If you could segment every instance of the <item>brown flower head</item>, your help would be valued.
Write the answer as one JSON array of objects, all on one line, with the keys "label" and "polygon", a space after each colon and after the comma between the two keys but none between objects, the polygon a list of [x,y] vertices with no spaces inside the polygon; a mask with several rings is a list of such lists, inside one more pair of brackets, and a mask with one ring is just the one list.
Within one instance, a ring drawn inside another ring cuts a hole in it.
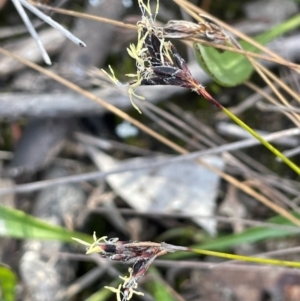
[{"label": "brown flower head", "polygon": [[[180,25],[176,27],[174,21],[163,27],[156,26],[155,21],[159,6],[157,1],[156,13],[153,17],[148,0],[147,6],[142,0],[138,0],[142,15],[141,21],[137,22],[138,30],[138,41],[136,45],[131,44],[127,50],[129,54],[136,62],[137,73],[133,74],[127,74],[127,76],[135,79],[127,85],[129,87],[128,92],[133,106],[140,112],[139,108],[133,103],[133,96],[143,100],[143,97],[135,93],[136,88],[143,85],[170,85],[182,87],[190,89],[203,96],[219,108],[219,104],[191,74],[185,61],[180,55],[174,45],[169,41],[165,41],[165,35],[170,36],[175,33],[184,32],[183,27],[183,23],[176,23]],[[204,26],[195,24],[202,35],[216,39],[218,30],[216,25],[208,23]],[[112,76],[106,73],[117,85],[122,85],[116,78],[111,67],[110,68]],[[220,32],[219,39],[223,38]],[[173,34],[171,29],[173,23]],[[187,29],[185,33],[187,36]],[[181,32],[179,29],[181,26]]]},{"label": "brown flower head", "polygon": [[133,294],[143,295],[143,293],[137,291],[138,283],[137,281],[145,274],[152,263],[156,258],[169,252],[174,252],[180,250],[186,250],[189,248],[170,245],[165,243],[143,242],[119,241],[118,238],[114,238],[107,240],[107,236],[103,236],[98,240],[94,231],[93,237],[94,241],[93,243],[89,243],[76,238],[72,238],[81,244],[87,246],[86,254],[97,253],[102,257],[110,260],[125,263],[133,263],[132,268],[129,268],[129,276],[119,277],[124,281],[117,288],[111,287],[104,287],[116,293],[118,301],[125,301],[130,300]]}]

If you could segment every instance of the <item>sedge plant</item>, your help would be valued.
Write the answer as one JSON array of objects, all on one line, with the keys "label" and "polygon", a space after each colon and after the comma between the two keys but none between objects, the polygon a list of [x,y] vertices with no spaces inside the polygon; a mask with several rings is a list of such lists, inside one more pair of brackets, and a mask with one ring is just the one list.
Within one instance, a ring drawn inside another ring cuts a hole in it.
[{"label": "sedge plant", "polygon": [[[180,21],[171,21],[164,27],[155,26],[155,20],[158,13],[158,3],[154,15],[151,10],[149,0],[146,5],[142,0],[138,0],[142,15],[142,19],[137,23],[138,31],[138,40],[136,45],[132,44],[127,50],[129,55],[135,60],[137,69],[136,73],[126,75],[134,80],[127,85],[130,99],[134,107],[141,113],[133,98],[144,99],[134,91],[138,86],[169,85],[187,88],[204,97],[257,139],[296,172],[300,175],[300,168],[287,158],[279,151],[213,98],[199,82],[192,75],[185,61],[171,42],[167,38],[183,38],[196,31],[198,36],[217,43],[230,42],[238,48],[237,43],[227,35],[219,26],[208,19],[202,24],[193,26],[190,22]],[[130,275],[120,278],[124,281],[116,287],[104,287],[115,293],[118,301],[126,301],[131,299],[134,294],[143,295],[138,289],[138,281],[147,271],[155,259],[160,256],[178,251],[191,252],[197,254],[214,256],[229,259],[239,260],[261,264],[279,265],[289,267],[300,268],[300,263],[296,262],[245,256],[174,245],[165,243],[120,241],[116,238],[108,239],[104,236],[98,240],[94,232],[94,242],[91,244],[76,238],[73,239],[87,247],[86,254],[97,253],[102,257],[116,262],[132,264],[128,271]],[[113,69],[109,66],[111,74],[106,73],[115,84],[122,85],[115,76]]]},{"label": "sedge plant", "polygon": [[[140,86],[147,85],[169,85],[187,88],[204,97],[255,138],[275,155],[288,165],[293,170],[300,176],[300,168],[277,149],[235,115],[223,106],[209,94],[206,90],[193,76],[189,70],[185,61],[181,56],[175,47],[167,38],[185,38],[191,35],[202,38],[215,43],[231,43],[234,47],[239,48],[239,44],[230,36],[217,24],[206,17],[203,23],[191,25],[194,23],[183,21],[170,21],[163,27],[156,26],[155,21],[159,7],[159,2],[158,0],[155,13],[153,16],[149,2],[146,5],[142,0],[138,0],[139,5],[142,13],[142,19],[137,23],[138,33],[138,40],[136,45],[132,44],[127,50],[129,55],[135,60],[137,69],[136,74],[127,74],[128,77],[135,79],[127,85],[130,99],[134,107],[141,113],[141,112],[133,100],[133,96],[143,100],[143,97],[135,93],[135,89]],[[110,75],[104,71],[109,76],[112,81],[118,85],[123,85],[117,79],[114,74],[113,69],[109,66],[111,73]]]},{"label": "sedge plant", "polygon": [[[128,86],[131,100],[134,106],[138,109],[133,100],[134,96],[139,98],[143,98],[135,93],[135,89],[140,86],[147,85],[170,85],[188,88],[209,100],[214,105],[225,113],[238,124],[257,139],[296,172],[300,175],[300,168],[292,162],[259,135],[250,128],[237,117],[225,108],[208,93],[202,85],[195,80],[188,68],[184,60],[180,55],[175,47],[167,38],[177,38],[184,37],[184,34],[192,25],[188,23],[178,22],[170,22],[164,27],[157,27],[155,24],[155,19],[158,12],[158,5],[153,17],[149,3],[145,5],[142,0],[138,0],[142,13],[142,19],[138,23],[138,41],[136,45],[130,45],[128,52],[131,57],[136,61],[137,73],[127,75],[134,79]],[[138,286],[138,281],[146,272],[154,260],[158,257],[165,254],[179,251],[192,252],[198,254],[214,256],[230,259],[241,260],[255,263],[275,265],[300,268],[300,262],[285,261],[244,256],[186,247],[184,246],[176,246],[165,243],[145,242],[134,242],[120,241],[116,238],[110,239],[103,237],[98,240],[94,233],[94,242],[91,244],[79,239],[74,239],[87,247],[87,254],[98,253],[102,257],[118,262],[125,263],[131,263],[132,267],[129,270],[129,276],[121,277],[123,281],[117,288],[111,287],[106,287],[116,293],[118,301],[130,300],[134,294],[143,294],[137,290]],[[199,36],[213,42],[226,41],[228,37],[224,35],[224,33],[217,25],[206,20],[207,21],[196,28],[199,32]],[[114,82],[120,84],[115,77],[111,68],[112,73],[111,78]]]},{"label": "sedge plant", "polygon": [[87,247],[86,254],[99,253],[100,257],[121,263],[132,264],[132,267],[128,268],[129,276],[120,277],[124,283],[120,283],[117,288],[108,286],[104,287],[115,293],[118,301],[127,301],[131,299],[134,294],[143,295],[143,293],[138,291],[138,280],[143,277],[155,259],[160,256],[164,255],[168,253],[173,253],[178,251],[191,252],[197,254],[219,257],[229,259],[240,260],[255,263],[300,268],[300,262],[286,261],[273,259],[245,256],[219,252],[174,245],[163,242],[159,243],[147,241],[148,242],[128,241],[120,241],[116,238],[107,239],[107,235],[97,239],[95,231],[93,237],[94,243],[89,243],[76,238],[72,238],[77,242]]}]

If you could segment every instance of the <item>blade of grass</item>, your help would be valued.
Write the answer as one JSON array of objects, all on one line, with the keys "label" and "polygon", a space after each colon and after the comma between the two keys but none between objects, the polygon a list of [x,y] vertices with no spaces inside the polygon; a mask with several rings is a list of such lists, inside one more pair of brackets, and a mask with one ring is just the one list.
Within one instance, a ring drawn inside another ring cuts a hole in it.
[{"label": "blade of grass", "polygon": [[77,232],[68,230],[64,228],[57,226],[52,225],[38,219],[27,214],[22,211],[10,208],[0,205],[0,236],[12,237],[22,239],[37,239],[54,240],[58,240],[66,242],[70,242],[74,243],[71,237],[75,236],[83,240],[91,241],[90,236]]}]

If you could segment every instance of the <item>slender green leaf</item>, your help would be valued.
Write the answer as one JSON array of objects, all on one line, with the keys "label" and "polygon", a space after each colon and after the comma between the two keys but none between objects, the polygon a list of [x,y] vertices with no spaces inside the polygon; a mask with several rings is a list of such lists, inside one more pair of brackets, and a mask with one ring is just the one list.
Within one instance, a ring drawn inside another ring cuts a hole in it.
[{"label": "slender green leaf", "polygon": [[3,300],[8,301],[14,301],[15,299],[15,292],[17,280],[17,278],[14,272],[8,267],[4,266],[0,264],[0,297],[1,295],[1,290],[2,292],[2,296]]},{"label": "slender green leaf", "polygon": [[[250,62],[246,59],[244,55],[228,51],[220,52],[213,47],[201,45],[200,43],[194,43],[194,47],[196,58],[200,66],[219,84],[225,86],[235,86],[241,84],[249,78],[254,70]],[[254,38],[258,43],[265,44],[271,41],[275,38],[299,26],[300,24],[300,15],[296,15],[296,16],[279,25],[276,26],[272,29]],[[240,43],[244,50],[251,51],[257,53],[261,52],[257,48],[246,42],[242,41]]]},{"label": "slender green leaf", "polygon": [[92,241],[92,237],[78,232],[70,231],[64,228],[57,226],[52,225],[38,219],[27,214],[22,211],[0,205],[0,236],[3,236],[16,238],[37,239],[54,240],[58,240],[66,242],[70,242],[74,243],[71,237],[75,237],[86,241]]}]

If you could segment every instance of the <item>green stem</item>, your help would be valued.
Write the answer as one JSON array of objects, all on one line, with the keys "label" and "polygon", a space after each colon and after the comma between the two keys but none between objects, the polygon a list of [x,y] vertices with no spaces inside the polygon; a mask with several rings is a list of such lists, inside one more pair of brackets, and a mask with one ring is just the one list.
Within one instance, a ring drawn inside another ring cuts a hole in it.
[{"label": "green stem", "polygon": [[190,249],[191,252],[199,254],[218,257],[236,260],[238,260],[257,263],[261,264],[265,264],[281,266],[300,268],[300,262],[287,261],[283,261],[281,260],[264,258],[252,257],[240,255],[225,253],[213,251],[198,249]]},{"label": "green stem", "polygon": [[259,141],[275,155],[278,157],[300,176],[300,167],[298,166],[281,153],[281,152],[268,142],[264,139],[256,132],[252,129],[236,116],[224,107],[221,107],[222,111],[234,121],[244,129],[248,132]]}]

